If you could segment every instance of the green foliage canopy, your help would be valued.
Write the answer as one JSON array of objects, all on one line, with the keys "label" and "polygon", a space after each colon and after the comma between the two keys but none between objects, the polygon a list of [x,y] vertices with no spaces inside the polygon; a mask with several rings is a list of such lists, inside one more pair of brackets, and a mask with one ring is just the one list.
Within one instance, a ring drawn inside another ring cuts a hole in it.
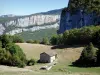
[{"label": "green foliage canopy", "polygon": [[70,11],[77,11],[75,10],[80,9],[87,12],[96,12],[98,15],[100,12],[100,0],[69,0],[69,4],[68,7]]}]

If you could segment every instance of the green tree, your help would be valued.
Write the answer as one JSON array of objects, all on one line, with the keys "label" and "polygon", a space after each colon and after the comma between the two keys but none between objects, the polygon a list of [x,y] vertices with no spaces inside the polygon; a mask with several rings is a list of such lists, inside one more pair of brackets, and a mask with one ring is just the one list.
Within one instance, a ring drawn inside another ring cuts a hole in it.
[{"label": "green tree", "polygon": [[40,43],[47,45],[49,44],[49,42],[48,38],[43,38],[42,42]]},{"label": "green tree", "polygon": [[85,12],[94,12],[98,14],[100,13],[100,7],[99,3],[100,5],[100,0],[69,0],[69,4],[68,7],[71,12],[76,11],[78,9],[80,9],[84,11]]},{"label": "green tree", "polygon": [[80,32],[79,37],[81,45],[82,44],[87,44],[91,42],[93,37],[94,32],[91,26],[90,28],[88,27],[83,27],[82,29],[81,27],[79,34]]},{"label": "green tree", "polygon": [[23,43],[25,41],[19,36],[13,35],[15,36],[11,36],[13,37],[13,42],[16,43]]},{"label": "green tree", "polygon": [[94,44],[99,45],[100,43],[100,30],[98,30],[95,34],[94,32],[93,39],[92,40]]},{"label": "green tree", "polygon": [[2,42],[0,40],[0,48],[2,48]]},{"label": "green tree", "polygon": [[2,35],[1,38],[2,43],[2,47],[5,48],[7,44],[11,43],[12,42],[8,35]]},{"label": "green tree", "polygon": [[33,40],[35,41],[33,43],[37,44],[41,43],[37,40]]},{"label": "green tree", "polygon": [[[20,47],[17,45],[11,43],[6,46],[6,50],[10,52],[12,56],[13,57],[9,59],[11,59],[11,63],[14,63],[10,65],[14,66],[19,66],[17,67],[21,66],[25,66],[23,65],[26,64],[27,58],[26,60],[26,56]],[[23,63],[23,64],[22,65],[22,63]]]},{"label": "green tree", "polygon": [[30,40],[25,41],[28,43],[34,43],[34,41],[30,39]]},{"label": "green tree", "polygon": [[58,39],[57,35],[53,35],[55,36],[52,36],[50,40],[50,44],[55,45],[57,45]]},{"label": "green tree", "polygon": [[57,45],[64,45],[64,44],[63,41],[64,43],[63,37],[62,33],[61,35],[60,33],[57,37]]},{"label": "green tree", "polygon": [[73,64],[75,65],[86,66],[84,67],[89,66],[96,66],[97,60],[97,53],[98,49],[94,47],[92,43],[91,43],[86,47],[84,48],[79,59],[80,60],[78,60],[74,63]]},{"label": "green tree", "polygon": [[24,53],[20,47],[12,42],[13,40],[13,36],[6,35],[2,35],[1,37],[0,35],[0,64],[2,65],[15,66],[20,67],[24,67],[27,63],[26,55]]}]

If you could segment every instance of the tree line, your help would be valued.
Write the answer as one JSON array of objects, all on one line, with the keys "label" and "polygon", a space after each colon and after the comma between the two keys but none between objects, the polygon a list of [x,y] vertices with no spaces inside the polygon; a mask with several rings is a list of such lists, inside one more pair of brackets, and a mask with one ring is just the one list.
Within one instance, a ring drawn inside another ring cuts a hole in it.
[{"label": "tree line", "polygon": [[50,44],[55,45],[86,45],[90,43],[91,42],[93,42],[93,44],[98,45],[100,44],[100,27],[98,26],[88,26],[78,29],[74,28],[76,29],[67,30],[62,34],[55,35],[51,37],[50,42]]}]

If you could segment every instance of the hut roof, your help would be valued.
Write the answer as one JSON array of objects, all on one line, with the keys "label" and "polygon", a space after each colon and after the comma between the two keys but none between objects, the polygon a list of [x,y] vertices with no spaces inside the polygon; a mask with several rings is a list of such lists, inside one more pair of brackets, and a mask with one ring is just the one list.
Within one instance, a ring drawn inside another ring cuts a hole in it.
[{"label": "hut roof", "polygon": [[52,57],[53,55],[54,57],[57,53],[54,51],[46,51],[48,52],[44,52],[40,54],[44,54],[44,53]]}]

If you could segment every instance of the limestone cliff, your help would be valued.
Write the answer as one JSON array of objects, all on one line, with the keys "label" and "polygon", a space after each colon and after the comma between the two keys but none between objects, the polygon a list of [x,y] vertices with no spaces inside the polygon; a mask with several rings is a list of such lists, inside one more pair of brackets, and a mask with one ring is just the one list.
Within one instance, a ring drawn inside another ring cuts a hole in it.
[{"label": "limestone cliff", "polygon": [[78,10],[73,13],[69,13],[71,12],[67,10],[69,9],[66,8],[62,10],[61,18],[60,23],[60,25],[58,33],[62,33],[67,30],[75,28],[80,28],[84,26],[95,25],[99,25],[100,23],[100,18],[98,15],[97,17],[95,13],[89,13],[89,14],[82,11],[83,10]]},{"label": "limestone cliff", "polygon": [[0,34],[4,34],[4,33],[13,35],[17,33],[20,33],[24,31],[34,31],[42,29],[51,28],[57,28],[59,26],[60,14],[62,9],[57,9],[59,10],[54,10],[46,12],[39,13],[30,15],[22,16],[18,16],[10,17],[6,15],[6,18],[5,16],[1,17],[0,18]]}]

